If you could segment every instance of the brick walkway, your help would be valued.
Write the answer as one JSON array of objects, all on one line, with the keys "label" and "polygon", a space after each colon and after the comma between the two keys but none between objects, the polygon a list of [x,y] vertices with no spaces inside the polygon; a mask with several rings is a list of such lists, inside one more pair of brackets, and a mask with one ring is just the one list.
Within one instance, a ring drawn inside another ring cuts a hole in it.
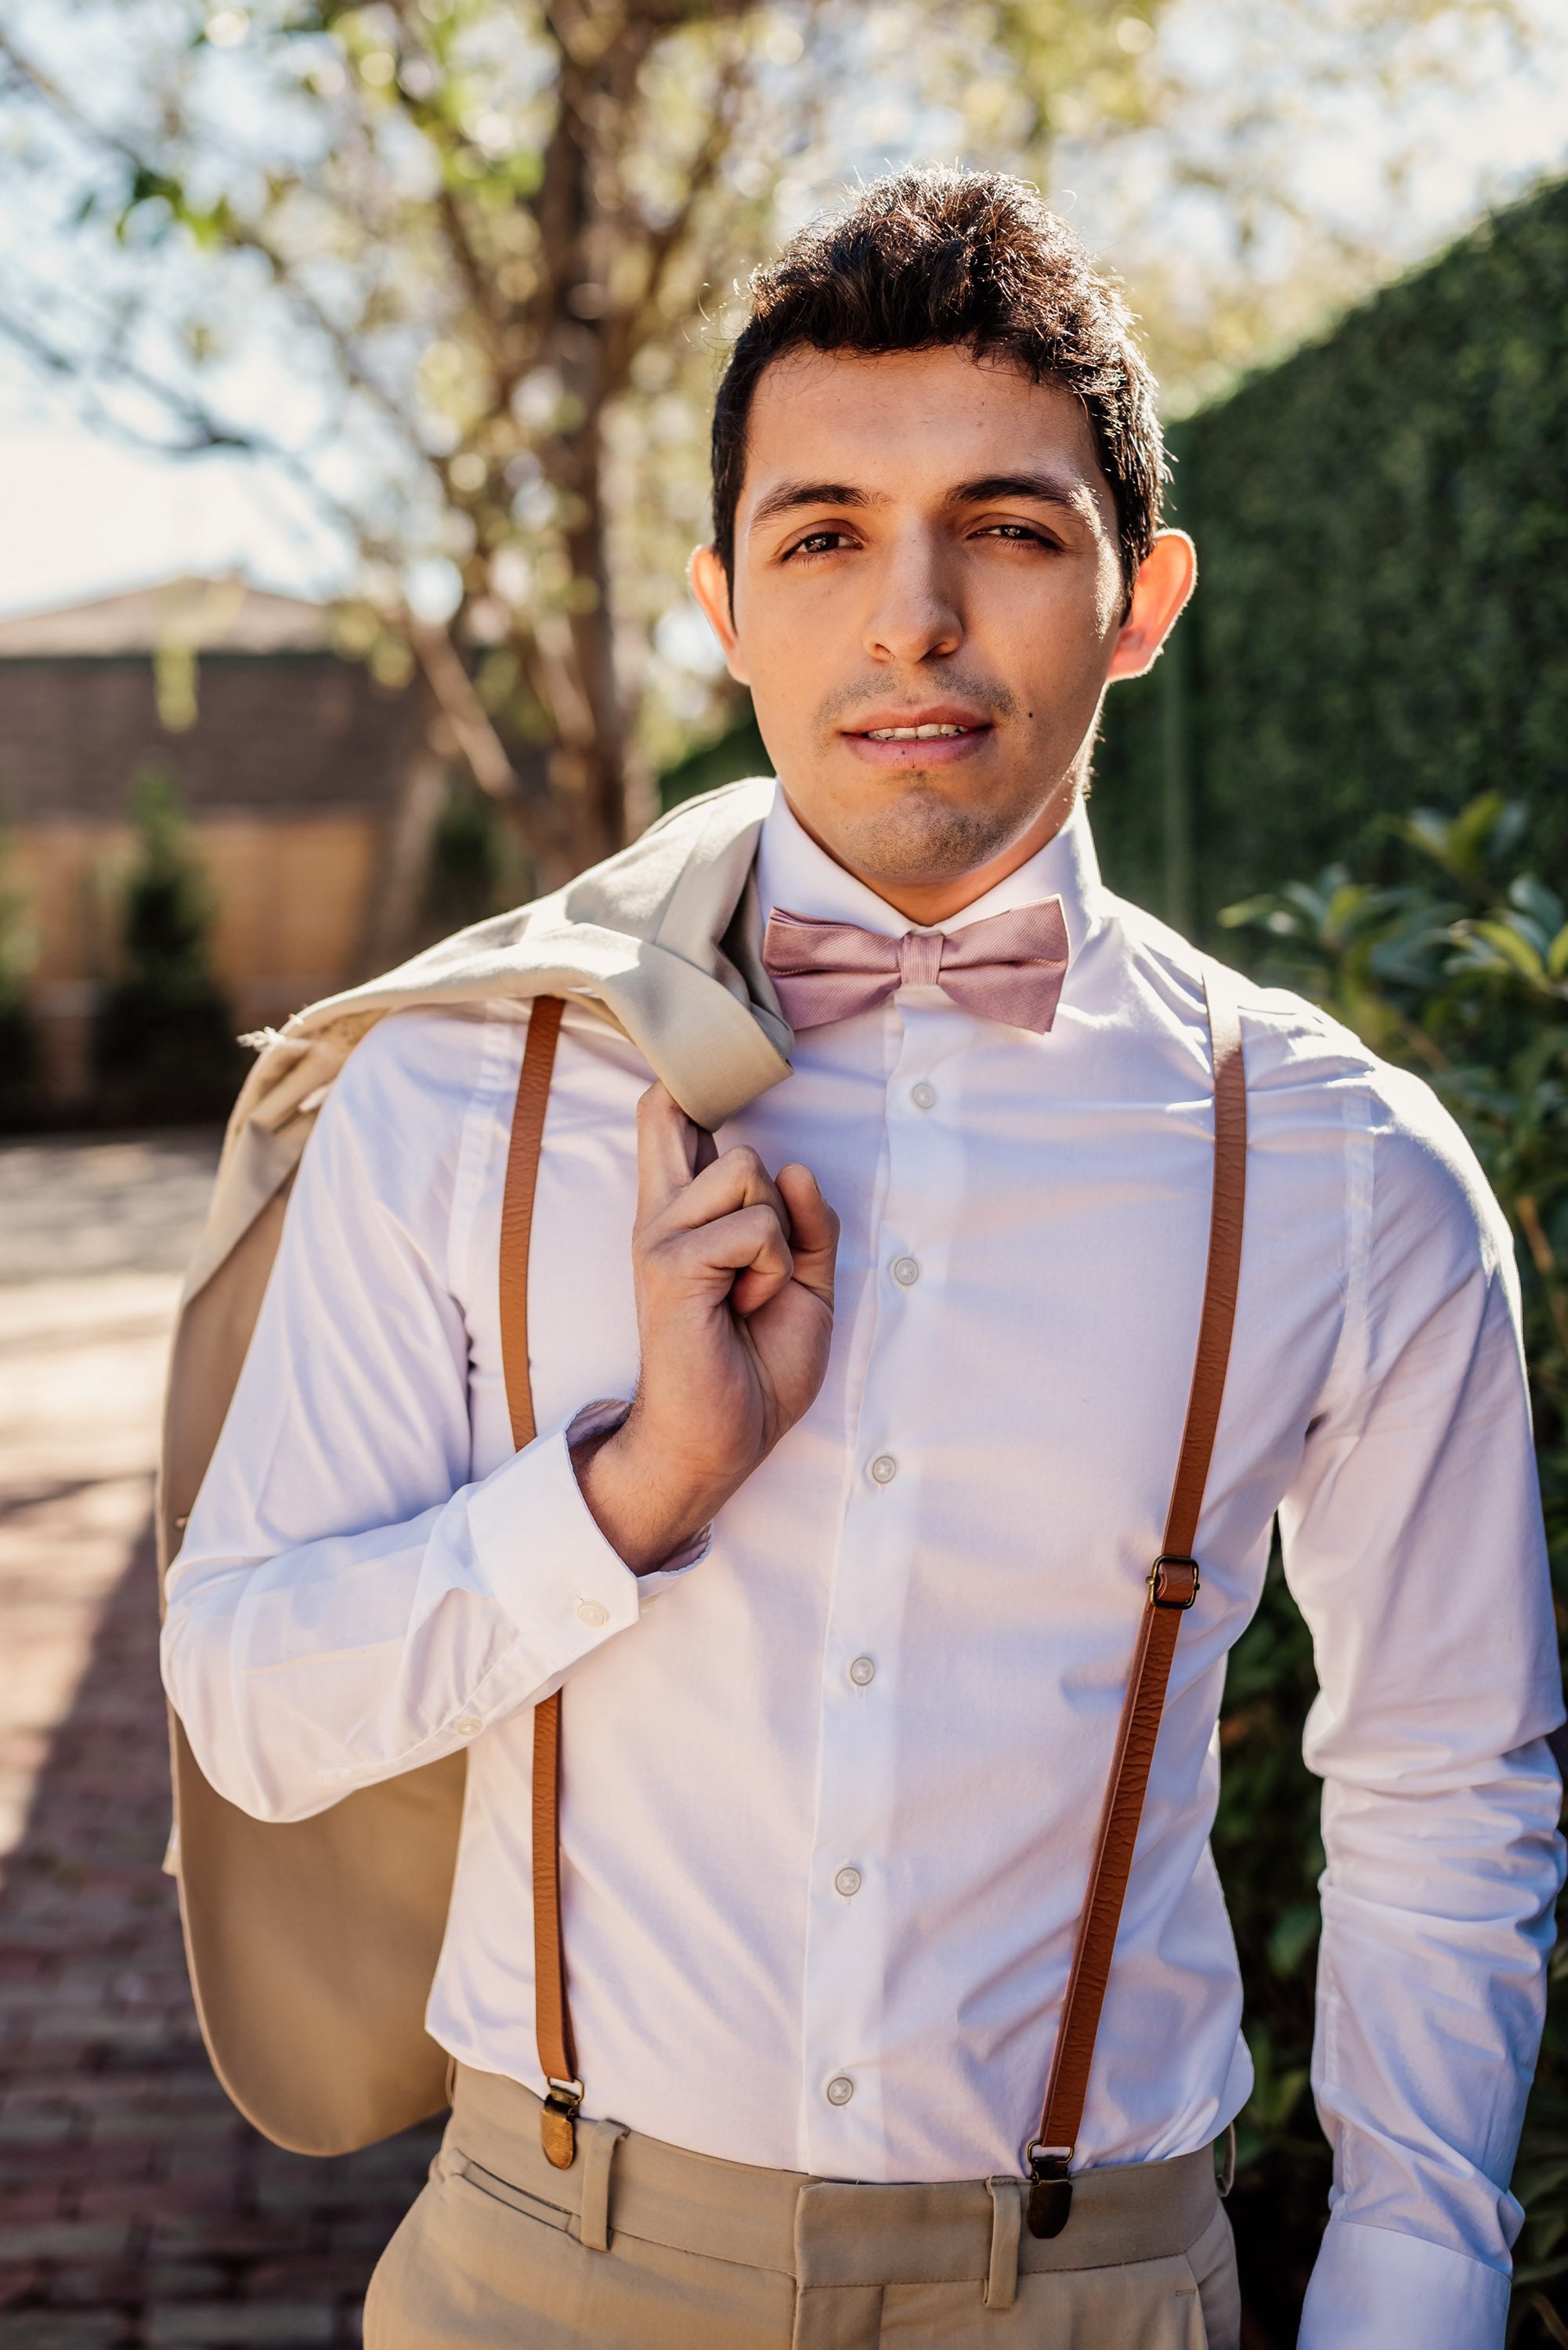
[{"label": "brick walkway", "polygon": [[357,2342],[363,2287],[374,2259],[421,2182],[435,2133],[417,2132],[341,2162],[314,2162],[272,2148],[235,2116],[207,2071],[186,1989],[173,1886],[161,1870],[169,1801],[148,1513],[151,1440],[167,1317],[212,1151],[205,1141],[146,1149],[119,1144],[0,1150],[0,1201],[9,1210],[0,1284],[0,1640],[7,1663],[0,1691],[0,2350],[301,2350]]}]

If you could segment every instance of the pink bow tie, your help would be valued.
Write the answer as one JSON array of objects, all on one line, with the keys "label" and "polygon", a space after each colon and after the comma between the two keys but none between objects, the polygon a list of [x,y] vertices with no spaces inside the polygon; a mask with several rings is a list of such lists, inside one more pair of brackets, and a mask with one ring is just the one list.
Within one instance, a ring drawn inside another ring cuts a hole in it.
[{"label": "pink bow tie", "polygon": [[878,1004],[903,984],[937,984],[956,1003],[976,1014],[1044,1034],[1051,1028],[1067,966],[1068,941],[1059,900],[981,919],[951,932],[909,931],[896,940],[849,923],[815,920],[776,909],[769,917],[763,949],[763,964],[774,980],[784,1015],[796,1032],[842,1020]]}]

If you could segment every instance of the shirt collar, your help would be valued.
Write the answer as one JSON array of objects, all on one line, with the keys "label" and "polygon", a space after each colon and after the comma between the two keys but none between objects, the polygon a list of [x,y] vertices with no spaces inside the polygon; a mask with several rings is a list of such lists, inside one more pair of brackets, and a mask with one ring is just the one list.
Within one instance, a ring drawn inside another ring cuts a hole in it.
[{"label": "shirt collar", "polygon": [[934,927],[952,931],[986,917],[1056,899],[1060,900],[1071,946],[1075,952],[1090,928],[1101,884],[1096,855],[1082,795],[1059,832],[1022,866],[940,926],[914,925],[867,886],[834,861],[805,831],[791,811],[782,787],[775,785],[774,802],[762,827],[755,874],[763,924],[776,907],[815,919],[848,921],[879,935],[898,937],[912,928]]}]

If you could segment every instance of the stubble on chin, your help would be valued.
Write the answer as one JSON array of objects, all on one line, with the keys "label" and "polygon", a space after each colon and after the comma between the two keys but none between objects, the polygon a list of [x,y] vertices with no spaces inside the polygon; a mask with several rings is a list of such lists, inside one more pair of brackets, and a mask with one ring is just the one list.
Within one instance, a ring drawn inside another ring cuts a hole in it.
[{"label": "stubble on chin", "polygon": [[869,882],[908,888],[958,879],[988,864],[1004,853],[1038,812],[1035,806],[992,807],[956,805],[916,773],[901,779],[896,795],[868,812],[840,813],[835,829],[838,837],[830,846],[841,861]]}]

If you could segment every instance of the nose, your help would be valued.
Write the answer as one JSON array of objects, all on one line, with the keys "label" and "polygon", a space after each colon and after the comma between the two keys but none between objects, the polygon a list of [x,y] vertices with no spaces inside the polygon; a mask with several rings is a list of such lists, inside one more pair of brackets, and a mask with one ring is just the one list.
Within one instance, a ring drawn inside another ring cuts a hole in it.
[{"label": "nose", "polygon": [[910,666],[955,654],[964,639],[964,628],[951,578],[936,537],[922,529],[901,537],[889,551],[866,624],[864,642],[869,655],[879,661]]}]

